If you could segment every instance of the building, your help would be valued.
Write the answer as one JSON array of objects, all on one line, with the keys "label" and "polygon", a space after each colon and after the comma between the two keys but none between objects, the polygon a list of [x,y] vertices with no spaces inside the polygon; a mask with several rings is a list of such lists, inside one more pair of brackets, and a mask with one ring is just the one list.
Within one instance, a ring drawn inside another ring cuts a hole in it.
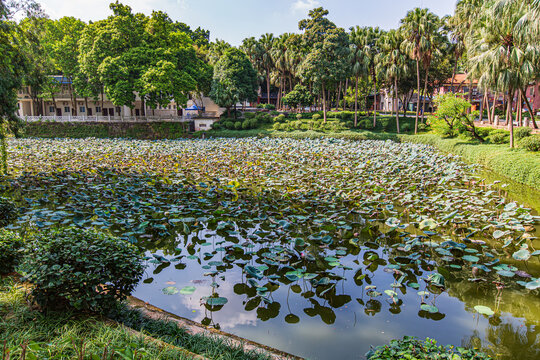
[{"label": "building", "polygon": [[[189,98],[186,109],[172,101],[165,106],[158,106],[155,110],[146,104],[140,97],[136,96],[133,109],[127,106],[115,106],[104,94],[102,99],[85,98],[78,96],[72,99],[72,89],[71,82],[63,76],[52,76],[59,84],[59,91],[52,96],[45,98],[32,99],[29,87],[25,87],[18,91],[18,105],[17,116],[30,121],[39,119],[68,121],[73,120],[102,120],[151,119],[156,120],[165,119],[184,121],[197,117],[217,120],[225,110],[217,105],[208,97],[203,97],[200,102],[201,110],[194,104],[198,101]],[[211,124],[206,120],[200,130],[211,129]]]}]

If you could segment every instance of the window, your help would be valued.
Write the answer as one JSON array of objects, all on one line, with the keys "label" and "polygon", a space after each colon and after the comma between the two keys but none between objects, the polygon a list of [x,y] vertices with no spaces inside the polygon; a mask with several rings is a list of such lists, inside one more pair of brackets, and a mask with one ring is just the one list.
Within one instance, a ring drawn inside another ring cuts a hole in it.
[{"label": "window", "polygon": [[70,112],[70,108],[71,107],[68,106],[64,107],[64,111],[65,113],[69,113]]},{"label": "window", "polygon": [[102,107],[96,106],[96,113],[98,113],[102,111],[101,108]]},{"label": "window", "polygon": [[169,111],[171,108],[170,104],[168,107]]},{"label": "window", "polygon": [[198,126],[202,128],[207,126],[206,125],[206,124],[203,123]]},{"label": "window", "polygon": [[55,110],[54,106],[49,106],[49,111],[50,113],[54,113],[55,111]]},{"label": "window", "polygon": [[176,109],[177,108],[176,105],[173,105],[173,108]]},{"label": "window", "polygon": [[86,110],[84,106],[81,106],[80,108],[80,112],[83,113],[87,112],[86,111]]}]

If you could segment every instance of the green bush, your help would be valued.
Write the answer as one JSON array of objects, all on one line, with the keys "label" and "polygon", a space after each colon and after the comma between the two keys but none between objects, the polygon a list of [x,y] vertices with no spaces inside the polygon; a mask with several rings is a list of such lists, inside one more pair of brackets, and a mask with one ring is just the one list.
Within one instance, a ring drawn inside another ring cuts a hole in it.
[{"label": "green bush", "polygon": [[492,359],[487,355],[474,349],[469,349],[458,347],[437,345],[436,341],[428,338],[423,341],[412,337],[405,336],[402,340],[392,340],[389,345],[385,345],[377,347],[369,351],[366,355],[368,360],[390,360],[413,359],[422,360],[441,359],[480,360]]},{"label": "green bush", "polygon": [[242,123],[242,130],[246,130],[250,129],[251,124],[250,124],[249,120],[244,120]]},{"label": "green bush", "polygon": [[487,139],[490,143],[497,144],[502,144],[509,143],[510,139],[510,135],[508,131],[500,129],[496,129],[491,131],[489,137],[488,135]]},{"label": "green bush", "polygon": [[273,118],[274,123],[275,122],[279,122],[282,123],[286,121],[285,116],[284,114],[281,114]]},{"label": "green bush", "polygon": [[312,115],[312,119],[316,121],[320,119],[321,117],[321,115],[317,113],[316,113]]},{"label": "green bush", "polygon": [[254,119],[257,115],[256,113],[252,112],[244,112],[244,115],[245,119]]},{"label": "green bush", "polygon": [[264,104],[264,109],[269,110],[275,110],[276,108],[276,106],[272,104]]},{"label": "green bush", "polygon": [[34,285],[31,294],[34,301],[44,309],[52,309],[73,308],[81,310],[104,311],[115,305],[116,301],[123,300],[130,295],[143,275],[144,267],[142,263],[143,258],[136,247],[129,243],[116,237],[89,229],[66,228],[55,232],[44,232],[37,235],[30,241],[32,256],[26,256],[21,267],[25,275],[25,279]]},{"label": "green bush", "polygon": [[0,198],[0,227],[3,227],[8,225],[17,219],[17,215],[18,215],[16,206],[8,199],[1,197]]},{"label": "green bush", "polygon": [[270,115],[274,117],[279,115],[280,113],[277,111],[273,110],[269,112]]},{"label": "green bush", "polygon": [[19,235],[11,231],[4,229],[0,229],[0,274],[7,274],[15,271],[16,268],[19,264],[22,258],[23,242]]},{"label": "green bush", "polygon": [[531,136],[532,130],[530,127],[521,127],[514,130],[514,135],[517,141],[527,137]]},{"label": "green bush", "polygon": [[296,117],[297,120],[302,120],[302,114],[297,114]]},{"label": "green bush", "polygon": [[236,130],[240,130],[242,127],[242,122],[240,121],[236,121],[234,124],[234,129]]},{"label": "green bush", "polygon": [[540,151],[540,136],[536,135],[534,136],[530,136],[523,138],[519,141],[519,146],[526,149],[526,150],[531,151],[537,152]]}]

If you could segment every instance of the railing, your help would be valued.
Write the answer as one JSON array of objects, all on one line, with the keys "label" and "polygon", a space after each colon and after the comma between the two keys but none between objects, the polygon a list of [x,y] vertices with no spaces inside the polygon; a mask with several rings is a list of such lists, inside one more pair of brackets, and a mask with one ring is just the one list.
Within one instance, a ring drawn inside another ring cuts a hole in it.
[{"label": "railing", "polygon": [[174,116],[170,115],[166,116],[109,116],[98,115],[88,116],[73,116],[70,115],[66,116],[19,116],[23,121],[30,122],[186,122],[191,120],[183,116]]}]

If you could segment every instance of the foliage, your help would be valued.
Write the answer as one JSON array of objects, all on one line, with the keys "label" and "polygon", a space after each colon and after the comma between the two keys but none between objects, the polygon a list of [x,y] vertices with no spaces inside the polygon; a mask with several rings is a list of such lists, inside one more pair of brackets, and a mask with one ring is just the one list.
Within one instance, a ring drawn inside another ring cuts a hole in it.
[{"label": "foliage", "polygon": [[14,203],[8,199],[3,197],[0,197],[0,227],[4,227],[16,220],[18,212],[16,207]]},{"label": "foliage", "polygon": [[519,143],[519,146],[529,151],[537,152],[540,151],[540,137],[539,135],[536,135],[527,137],[521,139]]},{"label": "foliage", "polygon": [[433,359],[460,360],[486,360],[491,358],[487,355],[477,350],[458,347],[437,345],[436,341],[428,338],[423,341],[412,337],[405,336],[402,340],[392,340],[389,345],[383,345],[369,351],[366,355],[368,360],[387,360],[410,359],[422,359],[429,360]]},{"label": "foliage", "polygon": [[11,231],[1,228],[0,229],[0,274],[8,274],[14,271],[19,264],[22,258],[22,250],[24,243],[19,235]]},{"label": "foliage", "polygon": [[72,228],[67,228],[56,231],[37,234],[31,241],[32,256],[26,257],[22,267],[26,279],[34,285],[31,294],[35,302],[45,309],[72,308],[79,310],[103,311],[114,305],[116,301],[125,299],[133,290],[142,276],[144,268],[142,264],[142,258],[137,249],[132,245],[115,237],[92,230],[84,230]]},{"label": "foliage", "polygon": [[215,102],[222,107],[226,107],[229,112],[231,107],[235,104],[246,100],[253,101],[257,98],[257,75],[246,55],[239,50],[234,48],[226,51],[216,64],[214,68],[214,72],[212,88],[210,95]]},{"label": "foliage", "polygon": [[531,136],[532,130],[530,127],[521,127],[516,129],[515,130],[515,137],[518,141],[525,138],[529,136]]},{"label": "foliage", "polygon": [[429,122],[436,131],[441,135],[451,137],[455,136],[459,133],[466,132],[470,134],[475,139],[482,142],[485,140],[477,133],[474,121],[476,114],[469,114],[467,113],[471,106],[471,104],[464,99],[451,93],[447,93],[436,98],[435,101],[437,108],[435,115],[429,118]]},{"label": "foliage", "polygon": [[313,103],[313,96],[304,85],[297,84],[294,89],[286,94],[283,98],[283,103],[291,108],[306,107]]}]

